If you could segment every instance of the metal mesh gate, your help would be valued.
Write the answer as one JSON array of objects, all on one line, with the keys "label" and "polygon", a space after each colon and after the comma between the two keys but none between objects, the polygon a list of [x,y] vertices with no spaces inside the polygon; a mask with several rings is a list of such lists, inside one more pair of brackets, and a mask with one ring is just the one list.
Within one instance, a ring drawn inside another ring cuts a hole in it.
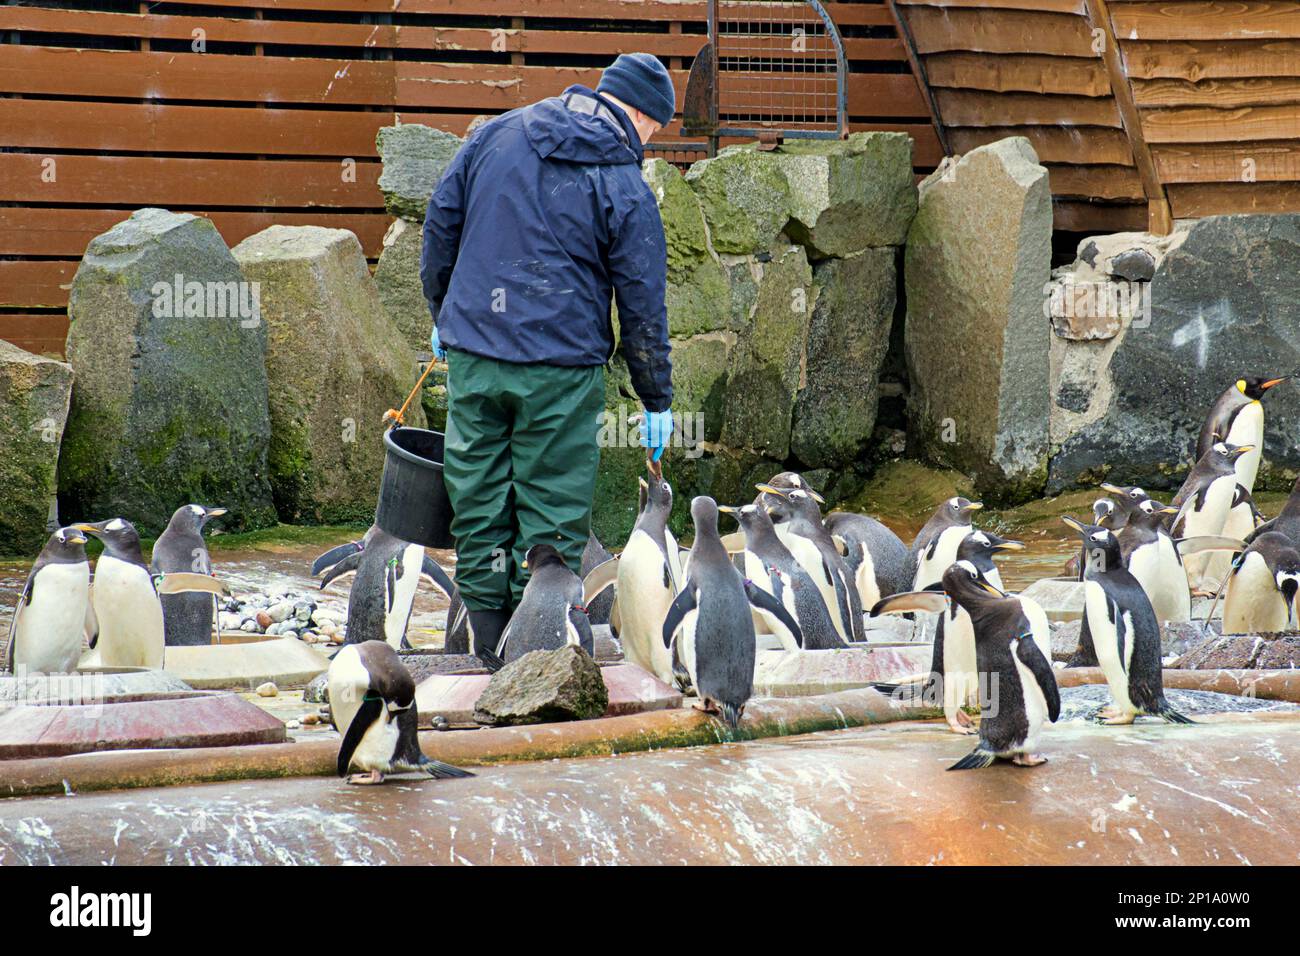
[{"label": "metal mesh gate", "polygon": [[709,40],[692,67],[686,95],[684,133],[710,136],[714,144],[723,136],[769,139],[790,138],[839,138],[847,133],[846,87],[847,67],[841,36],[819,0],[709,0]]}]

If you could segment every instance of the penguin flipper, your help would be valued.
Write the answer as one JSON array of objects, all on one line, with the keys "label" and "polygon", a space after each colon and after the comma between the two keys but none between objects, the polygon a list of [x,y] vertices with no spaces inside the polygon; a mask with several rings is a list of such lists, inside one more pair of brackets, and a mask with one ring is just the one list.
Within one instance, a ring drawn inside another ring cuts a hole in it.
[{"label": "penguin flipper", "polygon": [[358,550],[332,565],[322,579],[319,588],[323,590],[336,579],[350,573],[355,573],[358,569],[361,559],[361,551]]},{"label": "penguin flipper", "polygon": [[746,540],[743,532],[733,532],[720,537],[729,554],[733,554],[743,553],[746,549]]},{"label": "penguin flipper", "polygon": [[30,603],[33,589],[32,575],[28,579],[22,592],[19,596],[10,625],[4,660],[0,662],[0,672],[12,672],[14,668],[14,661],[16,657],[16,646],[19,624],[24,608]]},{"label": "penguin flipper", "polygon": [[325,570],[347,557],[364,549],[361,541],[354,541],[333,548],[318,557],[312,564],[311,573],[314,578]]},{"label": "penguin flipper", "polygon": [[996,759],[995,754],[980,747],[978,747],[969,754],[947,769],[951,771],[959,770],[982,769],[992,766]]},{"label": "penguin flipper", "polygon": [[612,585],[616,585],[619,562],[619,557],[613,557],[600,563],[590,570],[583,580],[583,601],[584,605],[588,604],[605,589]]},{"label": "penguin flipper", "polygon": [[1243,551],[1246,546],[1243,541],[1225,536],[1209,535],[1180,538],[1176,540],[1176,546],[1180,555],[1185,556],[1211,551],[1223,551],[1236,552]]},{"label": "penguin flipper", "polygon": [[421,572],[421,576],[426,576],[446,594],[449,599],[455,586],[445,570],[426,554],[423,558]]},{"label": "penguin flipper", "polygon": [[230,592],[229,587],[211,575],[188,572],[168,572],[155,577],[157,594],[171,594],[187,592],[203,592],[227,596]]},{"label": "penguin flipper", "polygon": [[747,578],[744,582],[744,589],[750,604],[759,609],[773,614],[791,633],[800,650],[804,648],[804,637],[798,624],[790,614],[783,604],[779,602],[770,594],[760,588]]},{"label": "penguin flipper", "polygon": [[687,586],[681,590],[671,604],[664,621],[662,633],[665,648],[671,648],[673,636],[682,623],[687,613],[697,608],[696,587],[692,582],[688,582]]},{"label": "penguin flipper", "polygon": [[884,598],[876,603],[870,611],[870,616],[874,617],[884,613],[897,614],[919,611],[929,613],[941,613],[948,609],[948,598],[942,592],[923,590],[900,593]]},{"label": "penguin flipper", "polygon": [[1043,694],[1047,704],[1048,716],[1051,722],[1056,722],[1060,713],[1060,699],[1058,685],[1051,667],[1034,641],[1032,632],[1027,632],[1019,637],[1016,648],[1016,653],[1020,661],[1031,672]]},{"label": "penguin flipper", "polygon": [[615,593],[614,598],[611,604],[609,615],[609,625],[612,635],[617,638],[622,627],[621,614],[617,593]]},{"label": "penguin flipper", "polygon": [[363,699],[349,726],[341,745],[337,761],[337,772],[340,777],[346,777],[352,757],[368,729],[382,714],[384,704],[381,698],[368,693]]}]

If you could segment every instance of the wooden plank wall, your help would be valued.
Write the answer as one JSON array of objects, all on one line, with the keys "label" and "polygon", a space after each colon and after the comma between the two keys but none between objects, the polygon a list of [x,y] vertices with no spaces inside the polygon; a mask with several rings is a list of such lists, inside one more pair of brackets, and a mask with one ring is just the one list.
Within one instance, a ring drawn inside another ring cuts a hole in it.
[{"label": "wooden plank wall", "polygon": [[[273,223],[322,225],[352,229],[373,260],[388,222],[376,184],[379,168],[374,141],[377,128],[397,122],[426,123],[461,135],[476,116],[493,115],[559,92],[573,82],[595,85],[601,67],[620,52],[642,50],[659,55],[673,72],[680,98],[693,57],[705,40],[704,0],[403,0],[23,0],[0,10],[0,336],[35,351],[61,355],[66,331],[67,288],[88,240],[142,206],[153,205],[210,216],[230,245]],[[942,154],[888,8],[882,0],[843,0],[826,4],[845,37],[852,68],[848,100],[853,129],[901,129],[915,136],[917,172],[932,170]],[[677,162],[698,157],[698,144],[683,143],[663,154]]]},{"label": "wooden plank wall", "polygon": [[1206,2],[1199,0],[893,0],[914,46],[918,74],[926,79],[948,147],[957,153],[1010,134],[1027,135],[1050,170],[1058,228],[1095,231],[1166,226],[1169,218],[1193,218],[1212,214],[1300,210],[1300,1]]}]

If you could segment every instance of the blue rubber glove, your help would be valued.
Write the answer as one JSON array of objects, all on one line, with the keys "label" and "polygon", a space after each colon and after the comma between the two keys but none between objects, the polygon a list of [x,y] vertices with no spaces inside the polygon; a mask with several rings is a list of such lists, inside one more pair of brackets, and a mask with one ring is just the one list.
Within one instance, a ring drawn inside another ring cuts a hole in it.
[{"label": "blue rubber glove", "polygon": [[670,409],[659,412],[651,412],[647,410],[643,410],[640,426],[640,444],[653,451],[652,460],[659,461],[669,443],[674,427],[673,415]]},{"label": "blue rubber glove", "polygon": [[446,357],[446,351],[441,345],[438,330],[436,324],[432,327],[430,342],[434,358],[440,361],[445,361]]}]

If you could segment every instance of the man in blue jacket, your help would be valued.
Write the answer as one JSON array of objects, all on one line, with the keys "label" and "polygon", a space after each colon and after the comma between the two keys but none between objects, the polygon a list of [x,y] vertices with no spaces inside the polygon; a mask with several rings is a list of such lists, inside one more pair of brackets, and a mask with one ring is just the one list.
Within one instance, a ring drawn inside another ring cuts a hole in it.
[{"label": "man in blue jacket", "polygon": [[467,610],[474,653],[494,650],[525,585],[523,558],[530,545],[553,543],[576,573],[589,531],[598,459],[597,435],[604,406],[604,366],[615,351],[610,316],[611,291],[617,304],[621,347],[637,394],[645,407],[640,438],[657,460],[672,433],[670,362],[665,301],[666,247],[656,200],[641,177],[644,144],[675,115],[675,93],[667,69],[651,54],[622,55],[604,72],[595,92],[581,86],[488,121],[466,140],[431,196],[423,236],[422,284],[434,319],[431,345],[448,363],[448,411],[444,475],[454,514],[451,530],[458,546],[457,583]]}]

